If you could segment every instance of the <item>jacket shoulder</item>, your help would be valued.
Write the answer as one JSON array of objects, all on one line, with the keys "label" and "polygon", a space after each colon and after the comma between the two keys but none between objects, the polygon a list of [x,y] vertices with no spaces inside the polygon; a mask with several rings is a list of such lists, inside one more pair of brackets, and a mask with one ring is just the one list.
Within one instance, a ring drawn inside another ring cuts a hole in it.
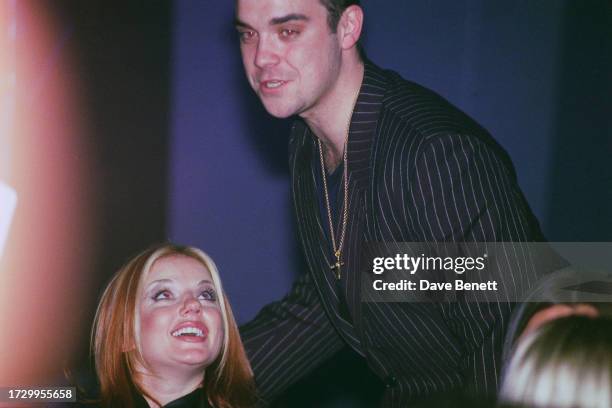
[{"label": "jacket shoulder", "polygon": [[481,134],[488,134],[488,132],[469,116],[436,92],[409,80],[405,80],[398,74],[392,71],[385,71],[387,78],[387,87],[383,101],[382,120],[395,120],[426,138],[440,134],[456,133],[476,135]]},{"label": "jacket shoulder", "polygon": [[469,141],[478,145],[501,158],[509,167],[513,167],[506,151],[480,124],[446,99],[434,91],[402,77],[394,71],[383,71],[386,78],[386,88],[378,126],[379,132],[379,143],[394,143],[398,138],[409,138],[411,143],[416,143],[421,146],[438,141],[445,143],[464,142]]}]

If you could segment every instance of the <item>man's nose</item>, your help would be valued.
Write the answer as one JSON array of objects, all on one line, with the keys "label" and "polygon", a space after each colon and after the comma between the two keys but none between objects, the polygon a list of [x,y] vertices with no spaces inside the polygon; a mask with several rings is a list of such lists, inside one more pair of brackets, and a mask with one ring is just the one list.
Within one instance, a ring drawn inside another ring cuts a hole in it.
[{"label": "man's nose", "polygon": [[263,68],[277,64],[279,61],[279,55],[278,53],[269,39],[264,38],[260,38],[257,45],[254,64],[259,68]]}]

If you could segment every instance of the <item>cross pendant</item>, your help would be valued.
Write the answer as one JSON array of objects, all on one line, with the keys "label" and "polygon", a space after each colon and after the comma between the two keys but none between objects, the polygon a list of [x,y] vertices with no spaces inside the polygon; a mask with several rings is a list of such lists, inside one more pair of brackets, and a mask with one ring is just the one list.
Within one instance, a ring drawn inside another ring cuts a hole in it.
[{"label": "cross pendant", "polygon": [[341,279],[341,268],[344,264],[341,260],[341,255],[339,251],[338,250],[335,254],[336,258],[336,262],[332,265],[331,264],[330,268],[333,272],[335,270],[336,279],[339,280]]}]

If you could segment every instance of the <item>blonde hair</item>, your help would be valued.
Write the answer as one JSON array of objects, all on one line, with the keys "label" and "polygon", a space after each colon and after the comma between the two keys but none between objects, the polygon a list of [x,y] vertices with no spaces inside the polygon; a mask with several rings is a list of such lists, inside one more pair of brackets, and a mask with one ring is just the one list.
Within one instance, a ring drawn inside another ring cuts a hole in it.
[{"label": "blonde hair", "polygon": [[571,306],[582,304],[590,304],[602,315],[612,316],[612,307],[610,301],[603,301],[602,296],[610,296],[607,294],[598,296],[578,288],[581,284],[593,282],[612,282],[612,274],[565,267],[542,277],[525,296],[523,301],[513,311],[506,333],[503,349],[503,362],[508,361],[517,341],[527,327],[531,319],[536,313],[553,305],[564,304]]},{"label": "blonde hair", "polygon": [[187,256],[202,263],[210,272],[217,294],[222,316],[224,329],[224,337],[220,355],[203,373],[203,385],[206,396],[213,406],[219,408],[234,408],[250,406],[254,399],[254,385],[251,371],[228,300],[223,290],[217,267],[210,257],[201,250],[191,247],[180,246],[168,243],[154,246],[142,252],[130,260],[114,275],[102,294],[95,317],[91,341],[97,374],[100,384],[101,403],[105,406],[114,406],[130,407],[134,406],[134,392],[151,397],[135,380],[135,366],[147,366],[141,354],[137,320],[136,302],[139,288],[155,262],[161,258],[173,255]]},{"label": "blonde hair", "polygon": [[518,343],[505,372],[500,393],[500,400],[505,404],[538,408],[542,407],[569,408],[612,408],[612,320],[605,318],[592,318],[581,316],[570,316],[547,323],[528,335]]}]

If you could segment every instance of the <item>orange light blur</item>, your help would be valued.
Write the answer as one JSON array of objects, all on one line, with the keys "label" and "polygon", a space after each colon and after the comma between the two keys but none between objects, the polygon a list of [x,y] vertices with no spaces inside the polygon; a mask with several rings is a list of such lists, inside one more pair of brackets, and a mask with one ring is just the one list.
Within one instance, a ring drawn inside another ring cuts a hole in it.
[{"label": "orange light blur", "polygon": [[[0,167],[0,179],[17,190],[18,202],[0,265],[0,386],[50,385],[62,377],[62,370],[79,340],[77,334],[85,323],[81,314],[83,297],[89,292],[94,245],[91,196],[89,188],[93,184],[89,150],[84,136],[88,130],[83,118],[87,116],[79,102],[78,78],[70,60],[70,40],[59,23],[51,18],[47,9],[53,2],[2,1],[0,5],[0,81],[2,94],[13,93],[15,104],[6,134],[0,140],[0,148],[10,160]],[[11,37],[8,27],[16,21],[17,25],[16,37]],[[14,71],[16,81],[8,80]]]}]

